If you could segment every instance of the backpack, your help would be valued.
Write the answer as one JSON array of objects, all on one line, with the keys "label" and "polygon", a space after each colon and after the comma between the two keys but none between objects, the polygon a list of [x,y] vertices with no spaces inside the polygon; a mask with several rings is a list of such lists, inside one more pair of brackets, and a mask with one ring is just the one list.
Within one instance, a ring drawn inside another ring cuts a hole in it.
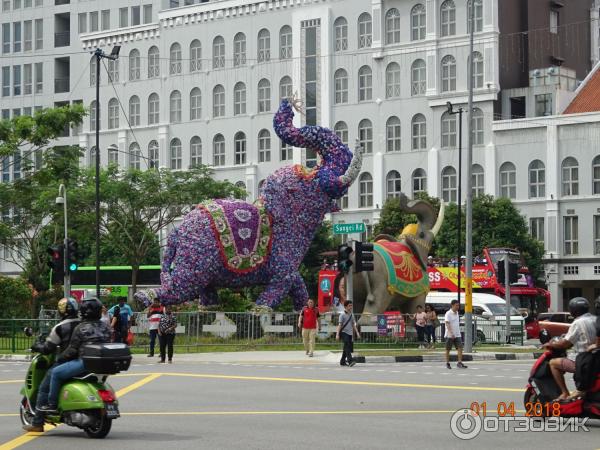
[{"label": "backpack", "polygon": [[592,388],[600,370],[600,351],[597,350],[593,352],[583,352],[576,356],[576,368],[574,376],[576,387],[579,391],[586,391]]}]

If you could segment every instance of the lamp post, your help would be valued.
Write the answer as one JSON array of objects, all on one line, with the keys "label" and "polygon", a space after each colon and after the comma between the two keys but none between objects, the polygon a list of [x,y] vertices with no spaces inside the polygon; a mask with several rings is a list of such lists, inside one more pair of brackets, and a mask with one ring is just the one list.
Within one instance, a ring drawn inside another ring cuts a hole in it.
[{"label": "lamp post", "polygon": [[100,120],[100,64],[102,59],[117,60],[119,55],[120,49],[120,45],[115,45],[111,51],[110,55],[106,55],[100,48],[96,48],[94,55],[96,59],[96,120],[95,129],[96,137],[95,172],[95,196],[96,218],[96,246],[95,250],[96,268],[96,296],[100,299],[100,147],[99,142]]},{"label": "lamp post", "polygon": [[66,298],[70,297],[70,276],[69,271],[67,265],[68,234],[67,217],[67,193],[65,185],[62,183],[59,187],[58,197],[56,197],[55,202],[56,205],[63,205],[64,219],[64,247],[63,258],[64,282],[63,280],[64,295]]}]

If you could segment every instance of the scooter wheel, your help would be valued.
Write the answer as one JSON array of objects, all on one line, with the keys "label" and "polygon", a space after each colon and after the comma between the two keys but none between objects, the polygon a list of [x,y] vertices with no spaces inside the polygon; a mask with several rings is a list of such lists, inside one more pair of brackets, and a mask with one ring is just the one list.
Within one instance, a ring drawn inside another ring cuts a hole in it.
[{"label": "scooter wheel", "polygon": [[107,419],[106,416],[102,415],[101,414],[99,422],[94,427],[88,427],[84,429],[88,437],[96,439],[101,439],[106,437],[110,431],[112,424],[112,419]]},{"label": "scooter wheel", "polygon": [[23,425],[32,425],[34,414],[30,411],[29,407],[29,403],[26,397],[23,397],[20,403],[20,419]]},{"label": "scooter wheel", "polygon": [[525,391],[524,400],[524,405],[526,409],[531,405],[535,403],[539,402],[539,398],[537,394],[533,388],[529,388]]}]

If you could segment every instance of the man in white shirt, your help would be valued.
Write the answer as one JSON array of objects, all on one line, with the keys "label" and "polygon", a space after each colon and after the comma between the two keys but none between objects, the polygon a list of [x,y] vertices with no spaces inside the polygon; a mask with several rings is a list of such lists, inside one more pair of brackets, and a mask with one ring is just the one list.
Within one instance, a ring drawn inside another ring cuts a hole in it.
[{"label": "man in white shirt", "polygon": [[451,300],[451,309],[446,312],[444,319],[445,324],[446,362],[446,367],[451,370],[450,359],[450,352],[453,346],[457,349],[458,357],[457,368],[466,368],[468,367],[462,363],[462,353],[463,345],[460,332],[460,321],[458,312],[460,305],[458,299]]}]

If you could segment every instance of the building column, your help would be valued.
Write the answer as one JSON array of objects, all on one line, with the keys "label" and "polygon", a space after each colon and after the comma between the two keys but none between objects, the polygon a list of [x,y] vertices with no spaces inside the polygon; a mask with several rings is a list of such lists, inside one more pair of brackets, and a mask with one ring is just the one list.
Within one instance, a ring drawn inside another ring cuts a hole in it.
[{"label": "building column", "polygon": [[439,151],[435,146],[428,151],[427,166],[427,188],[429,196],[434,197],[441,198],[440,179],[440,172]]},{"label": "building column", "polygon": [[170,154],[169,143],[169,127],[165,125],[158,126],[158,134],[159,156],[159,167],[170,167],[169,154]]},{"label": "building column", "polygon": [[484,163],[484,171],[485,175],[484,184],[485,193],[489,195],[496,196],[497,173],[496,160],[497,149],[494,143],[489,143],[486,147]]},{"label": "building column", "polygon": [[383,10],[382,0],[371,0],[372,12],[372,47],[373,51],[381,50],[384,44],[384,37]]},{"label": "building column", "polygon": [[251,201],[255,201],[258,197],[258,191],[257,186],[258,182],[257,177],[257,170],[256,166],[250,166],[245,168],[245,178],[246,190],[248,195],[247,200]]},{"label": "building column", "polygon": [[498,30],[499,23],[498,10],[498,0],[489,0],[482,2],[483,10],[483,27],[482,32],[488,32]]},{"label": "building column", "polygon": [[385,181],[383,153],[378,151],[373,157],[373,177],[374,181],[373,190],[373,202],[376,209],[382,208],[386,198],[385,186],[386,180]]},{"label": "building column", "polygon": [[426,39],[435,39],[437,35],[438,25],[438,8],[436,0],[426,0]]},{"label": "building column", "polygon": [[591,49],[591,58],[592,68],[600,59],[599,47],[600,45],[599,38],[600,18],[599,9],[600,5],[595,1],[590,11],[590,31],[591,43],[590,41]]},{"label": "building column", "polygon": [[550,307],[550,311],[564,311],[563,305],[562,290],[560,286],[560,276],[558,272],[559,268],[559,264],[554,262],[546,261],[544,267],[546,274],[546,280],[547,288],[550,293],[551,303]]},{"label": "building column", "polygon": [[[123,130],[118,131],[117,144],[119,152],[118,156],[119,166],[124,168],[129,167],[130,158],[128,144],[127,131]],[[122,162],[124,158],[124,164]]]},{"label": "building column", "polygon": [[432,96],[437,94],[438,76],[438,59],[436,50],[428,50],[426,53],[426,65],[427,69],[426,74],[427,79],[426,84],[426,96]]},{"label": "building column", "polygon": [[558,200],[560,197],[560,168],[558,150],[558,133],[557,126],[548,124],[546,128],[547,135],[546,158],[546,196],[547,200]]}]

